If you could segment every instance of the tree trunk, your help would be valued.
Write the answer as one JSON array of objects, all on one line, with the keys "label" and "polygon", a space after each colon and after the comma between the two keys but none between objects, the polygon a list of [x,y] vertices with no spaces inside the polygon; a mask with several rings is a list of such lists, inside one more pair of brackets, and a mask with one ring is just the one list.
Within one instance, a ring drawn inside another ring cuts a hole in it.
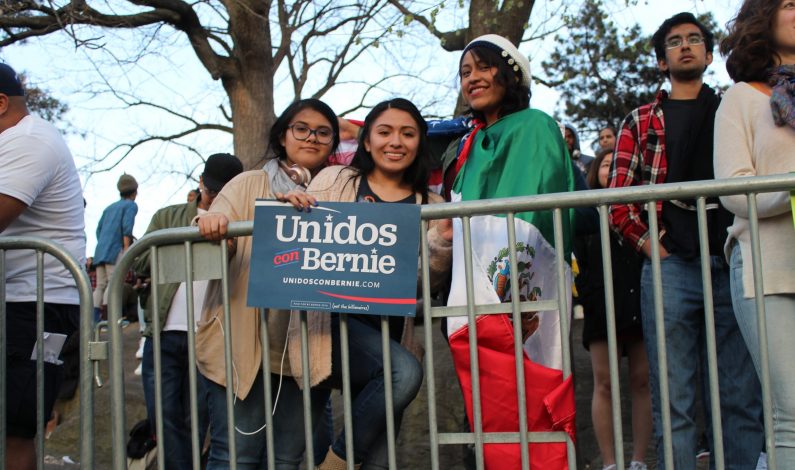
[{"label": "tree trunk", "polygon": [[473,39],[486,34],[498,34],[508,39],[517,46],[520,42],[524,33],[536,0],[506,0],[501,4],[492,0],[471,0],[469,5],[468,20],[468,27],[448,32],[433,32],[441,41],[442,48],[450,52],[461,50]]},{"label": "tree trunk", "polygon": [[[467,28],[450,33],[446,36],[443,46],[447,51],[463,50],[466,45],[474,39],[485,34],[498,34],[506,38],[518,47],[523,35],[535,2],[535,0],[505,0],[502,6],[492,0],[471,0],[469,11],[469,22]],[[454,110],[454,115],[459,115],[466,110],[466,105],[460,92]]]},{"label": "tree trunk", "polygon": [[229,28],[233,42],[232,57],[235,63],[234,72],[222,77],[223,86],[229,97],[232,115],[234,151],[246,170],[254,168],[261,164],[267,150],[268,133],[275,119],[273,95],[273,62],[269,22],[268,17],[271,2],[265,2],[261,0],[238,0],[234,2],[226,2],[229,15]]},{"label": "tree trunk", "polygon": [[261,165],[267,151],[268,133],[275,119],[271,77],[267,74],[260,75],[255,81],[251,72],[247,72],[244,80],[235,80],[230,85],[224,84],[226,90],[230,100],[233,123],[233,138],[234,154],[242,161],[245,170],[254,168]]},{"label": "tree trunk", "polygon": [[536,0],[506,0],[500,4],[491,0],[471,0],[469,14],[469,26],[467,42],[486,34],[498,34],[508,39],[517,46],[521,40]]}]

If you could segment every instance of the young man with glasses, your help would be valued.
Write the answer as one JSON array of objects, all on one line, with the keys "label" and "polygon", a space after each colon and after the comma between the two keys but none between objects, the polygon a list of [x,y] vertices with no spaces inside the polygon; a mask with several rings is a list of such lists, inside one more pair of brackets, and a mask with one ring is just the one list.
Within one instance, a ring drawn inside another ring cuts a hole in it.
[{"label": "young man with glasses", "polygon": [[[706,392],[708,380],[706,359],[705,318],[697,216],[694,199],[657,202],[660,248],[662,297],[674,463],[666,464],[664,454],[657,340],[651,261],[651,234],[648,225],[649,215],[642,204],[617,204],[610,207],[611,223],[626,241],[646,256],[641,279],[641,315],[649,363],[654,427],[660,468],[696,469],[696,446],[699,435],[696,423],[696,395],[700,383]],[[703,83],[703,74],[712,61],[714,38],[711,32],[690,13],[680,13],[664,21],[652,39],[660,71],[671,80],[671,92],[660,91],[653,102],[632,111],[625,119],[621,127],[610,177],[610,187],[618,187],[714,179],[712,162],[714,118],[720,99],[714,90]],[[716,335],[723,445],[727,469],[755,468],[763,442],[760,387],[732,309],[728,267],[721,253],[733,217],[720,204],[717,198],[708,198],[706,211]],[[707,428],[712,431],[708,415]]]}]

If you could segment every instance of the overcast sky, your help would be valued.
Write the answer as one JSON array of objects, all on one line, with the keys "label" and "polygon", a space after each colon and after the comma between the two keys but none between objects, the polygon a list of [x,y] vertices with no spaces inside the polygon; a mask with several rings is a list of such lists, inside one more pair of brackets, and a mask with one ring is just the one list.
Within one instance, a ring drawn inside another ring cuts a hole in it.
[{"label": "overcast sky", "polygon": [[[220,83],[212,81],[185,44],[179,34],[174,33],[172,48],[114,68],[115,72],[105,71],[101,79],[95,70],[102,67],[101,60],[89,60],[87,51],[77,49],[63,34],[30,40],[24,45],[6,47],[0,51],[0,59],[28,75],[32,82],[51,92],[53,96],[67,103],[71,109],[64,119],[73,130],[66,137],[78,164],[88,204],[86,210],[87,256],[93,256],[96,225],[104,207],[118,199],[115,183],[123,171],[134,175],[139,181],[138,213],[134,234],[142,237],[155,210],[166,205],[184,202],[188,190],[196,185],[186,181],[185,174],[198,175],[199,157],[164,144],[152,143],[106,172],[91,174],[89,169],[108,168],[108,163],[92,164],[91,157],[104,155],[117,143],[128,141],[142,129],[177,130],[185,123],[141,108],[120,110],[119,102],[106,95],[97,96],[91,92],[107,81],[158,102],[165,103],[195,117],[220,120],[218,106],[223,100]],[[386,67],[418,67],[443,85],[427,89],[427,95],[440,101],[426,109],[441,115],[452,109],[456,98],[455,68],[460,54],[443,52],[429,37],[418,33],[415,41],[387,56],[375,51],[371,54],[372,66]],[[621,27],[639,23],[649,35],[663,19],[681,11],[703,12],[711,11],[722,27],[735,13],[740,1],[720,0],[639,0],[639,5],[628,7],[620,0],[611,4],[613,20]],[[221,133],[206,133],[191,142],[205,157],[219,151],[231,152],[231,137]],[[539,85],[534,85],[531,105],[552,114],[559,99],[558,93]],[[541,71],[541,63],[553,46],[552,41],[524,43],[520,49],[530,57],[533,71]],[[110,32],[103,39],[111,48],[109,54],[122,54],[137,46],[129,32]],[[339,88],[323,98],[336,110],[348,109],[358,98],[351,98],[352,88]],[[725,84],[730,82],[717,52],[712,69],[716,72],[715,79]],[[278,114],[293,96],[277,89],[275,100]],[[424,104],[422,93],[415,90],[411,96],[420,104]],[[361,110],[348,117],[363,118],[367,111]],[[430,43],[424,51],[416,48],[417,42]],[[368,78],[370,70],[352,71]],[[422,61],[424,57],[433,59],[431,64]],[[401,54],[412,57],[403,61]],[[540,0],[533,17],[541,7]]]}]

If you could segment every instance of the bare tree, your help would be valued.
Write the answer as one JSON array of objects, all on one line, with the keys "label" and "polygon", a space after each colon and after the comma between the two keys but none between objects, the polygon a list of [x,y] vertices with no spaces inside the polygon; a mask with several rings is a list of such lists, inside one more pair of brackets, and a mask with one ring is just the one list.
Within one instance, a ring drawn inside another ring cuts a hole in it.
[{"label": "bare tree", "polygon": [[490,0],[470,0],[468,7],[468,22],[466,26],[448,31],[438,29],[436,18],[441,11],[441,5],[422,11],[423,5],[410,0],[389,0],[400,12],[406,15],[407,21],[414,21],[422,25],[434,36],[439,39],[443,48],[448,51],[462,50],[470,40],[485,34],[494,33],[502,35],[517,44],[522,40],[532,11],[537,0],[506,0],[501,2]]},{"label": "bare tree", "polygon": [[[388,0],[392,5],[404,15],[404,23],[419,25],[437,39],[446,51],[460,51],[473,39],[484,34],[500,34],[515,44],[538,40],[558,31],[566,25],[563,19],[569,6],[574,1],[566,0],[474,0],[453,2],[452,6],[434,2],[431,6],[420,0]],[[446,30],[440,29],[438,19],[444,15],[455,16],[460,22],[464,15],[466,19],[462,26]],[[456,106],[455,114],[459,113],[463,108],[463,102],[460,96]],[[535,81],[545,85],[551,85],[547,80],[534,76]],[[534,10],[542,10],[540,14],[536,14],[531,23],[531,16]],[[466,9],[466,15],[461,14]]]},{"label": "bare tree", "polygon": [[[123,156],[139,145],[154,140],[170,140],[208,129],[232,131],[235,152],[249,169],[265,155],[267,133],[274,120],[274,78],[279,70],[285,70],[295,98],[308,96],[320,97],[336,83],[342,72],[368,49],[384,42],[400,16],[388,6],[388,0],[275,0],[130,0],[115,2],[84,0],[0,0],[0,48],[23,42],[31,38],[58,33],[67,35],[77,47],[88,50],[104,47],[104,31],[136,29],[142,36],[142,49],[155,50],[158,39],[174,33],[183,34],[199,61],[213,79],[220,81],[228,99],[228,110],[224,106],[225,123],[202,123],[178,110],[163,110],[182,119],[186,126],[181,131],[147,136],[138,141],[119,145],[115,150]],[[146,100],[125,96],[123,102],[136,106],[154,105]],[[146,51],[142,50],[119,61],[136,61]]]}]

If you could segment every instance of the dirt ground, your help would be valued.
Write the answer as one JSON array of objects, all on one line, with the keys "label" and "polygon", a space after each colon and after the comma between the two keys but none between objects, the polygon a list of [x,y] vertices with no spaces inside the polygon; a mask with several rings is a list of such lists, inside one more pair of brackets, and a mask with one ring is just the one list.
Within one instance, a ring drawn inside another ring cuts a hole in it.
[{"label": "dirt ground", "polygon": [[[56,402],[56,410],[61,411],[62,421],[45,444],[45,469],[80,469],[79,441],[83,438],[93,438],[95,445],[95,469],[111,469],[111,435],[110,390],[108,367],[108,361],[100,362],[100,376],[103,383],[102,387],[94,387],[94,437],[80,436],[79,419],[79,392],[71,402]],[[125,375],[125,398],[127,414],[126,423],[128,430],[136,423],[146,416],[141,378],[133,373],[138,363],[134,356],[137,349],[140,336],[137,323],[132,323],[123,330],[125,359],[124,363]],[[107,340],[106,332],[102,340]],[[74,460],[75,464],[67,463]]]},{"label": "dirt ground", "polygon": [[[100,388],[95,388],[95,436],[79,436],[79,411],[76,400],[56,405],[62,413],[63,421],[46,443],[46,469],[80,469],[79,443],[81,438],[92,438],[95,443],[95,469],[110,469],[111,445],[109,384]],[[593,384],[589,356],[581,344],[582,320],[574,320],[572,340],[574,356],[575,389],[577,410],[577,468],[582,469],[601,469],[601,464],[590,418],[591,393]],[[434,324],[434,357],[437,388],[437,410],[440,432],[461,432],[464,418],[462,398],[453,370],[447,346],[439,331],[438,325]],[[406,411],[398,442],[398,468],[403,469],[424,469],[430,467],[430,453],[428,440],[427,393],[424,384],[419,396]],[[139,376],[132,374],[138,362],[134,358],[139,336],[136,323],[124,329],[126,421],[128,429],[145,416],[143,393]],[[465,446],[448,445],[440,447],[440,468],[453,470],[469,468],[465,463],[469,454]],[[622,409],[625,450],[628,457],[631,451],[631,432],[629,422],[629,399],[626,395],[627,371],[624,363],[622,369]],[[654,467],[653,449],[649,448],[647,461],[650,469]],[[103,380],[107,383],[107,362],[101,368]],[[416,332],[422,338],[422,327]],[[698,468],[705,468],[702,462]]]}]

